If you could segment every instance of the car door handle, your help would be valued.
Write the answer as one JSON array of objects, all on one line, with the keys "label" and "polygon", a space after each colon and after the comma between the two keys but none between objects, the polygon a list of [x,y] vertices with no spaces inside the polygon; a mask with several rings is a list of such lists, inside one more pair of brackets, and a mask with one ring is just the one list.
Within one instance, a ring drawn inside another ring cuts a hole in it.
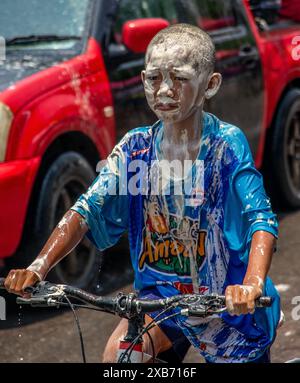
[{"label": "car door handle", "polygon": [[250,58],[257,59],[259,56],[257,48],[249,44],[248,44],[241,46],[239,53],[239,57],[242,58]]},{"label": "car door handle", "polygon": [[251,44],[246,44],[240,48],[239,55],[240,61],[242,66],[247,69],[251,70],[255,69],[259,60],[259,54],[257,48],[250,45]]}]

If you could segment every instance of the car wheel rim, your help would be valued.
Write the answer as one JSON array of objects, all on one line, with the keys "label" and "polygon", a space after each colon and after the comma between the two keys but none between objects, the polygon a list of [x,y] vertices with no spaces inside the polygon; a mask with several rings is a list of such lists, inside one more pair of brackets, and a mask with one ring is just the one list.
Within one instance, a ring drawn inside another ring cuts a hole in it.
[{"label": "car wheel rim", "polygon": [[287,123],[288,123],[288,127],[286,137],[286,143],[285,148],[286,156],[285,154],[288,178],[291,188],[296,196],[300,199],[300,104],[297,109],[292,113],[290,118]]}]

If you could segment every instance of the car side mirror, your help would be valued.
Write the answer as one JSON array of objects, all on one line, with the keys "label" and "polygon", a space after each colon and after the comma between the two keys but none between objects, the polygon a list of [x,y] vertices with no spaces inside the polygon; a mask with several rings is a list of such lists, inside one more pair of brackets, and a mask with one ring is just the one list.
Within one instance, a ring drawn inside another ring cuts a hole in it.
[{"label": "car side mirror", "polygon": [[135,53],[145,53],[148,45],[154,36],[161,30],[165,28],[170,25],[168,21],[162,18],[140,18],[142,19],[129,20],[123,24],[122,35],[122,41],[125,46],[131,51]]}]

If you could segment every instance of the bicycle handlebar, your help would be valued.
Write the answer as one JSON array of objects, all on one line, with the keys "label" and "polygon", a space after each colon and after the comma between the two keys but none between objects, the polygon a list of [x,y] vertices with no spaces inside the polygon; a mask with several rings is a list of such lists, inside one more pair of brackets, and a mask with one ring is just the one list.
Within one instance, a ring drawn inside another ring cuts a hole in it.
[{"label": "bicycle handlebar", "polygon": [[[33,306],[60,306],[66,296],[75,298],[109,313],[116,314],[122,317],[130,317],[137,314],[151,312],[171,307],[180,307],[182,315],[193,316],[205,316],[226,311],[226,303],[225,296],[217,295],[184,294],[156,300],[138,298],[134,293],[126,294],[119,293],[116,297],[105,297],[92,294],[78,288],[66,285],[62,285],[52,284],[48,282],[40,282],[34,287],[30,289],[31,297],[27,298],[17,297],[17,304],[29,304]],[[272,303],[272,297],[260,297],[256,302],[256,307],[269,307]],[[0,289],[4,287],[4,278],[0,278]]]}]

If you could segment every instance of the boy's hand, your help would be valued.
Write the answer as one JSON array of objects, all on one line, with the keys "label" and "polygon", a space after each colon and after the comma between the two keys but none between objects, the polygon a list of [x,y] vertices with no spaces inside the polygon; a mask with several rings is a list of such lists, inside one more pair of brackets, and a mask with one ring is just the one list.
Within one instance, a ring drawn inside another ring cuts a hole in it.
[{"label": "boy's hand", "polygon": [[232,285],[227,287],[225,293],[226,301],[226,305],[229,315],[240,315],[249,313],[253,314],[255,310],[255,300],[262,295],[262,290],[259,286],[255,285],[243,285]]},{"label": "boy's hand", "polygon": [[24,291],[25,287],[30,287],[36,285],[34,284],[41,281],[41,280],[38,275],[34,272],[29,270],[23,269],[19,269],[17,270],[11,270],[5,280],[4,285],[7,291],[18,295],[25,296],[29,294],[25,292]]}]

